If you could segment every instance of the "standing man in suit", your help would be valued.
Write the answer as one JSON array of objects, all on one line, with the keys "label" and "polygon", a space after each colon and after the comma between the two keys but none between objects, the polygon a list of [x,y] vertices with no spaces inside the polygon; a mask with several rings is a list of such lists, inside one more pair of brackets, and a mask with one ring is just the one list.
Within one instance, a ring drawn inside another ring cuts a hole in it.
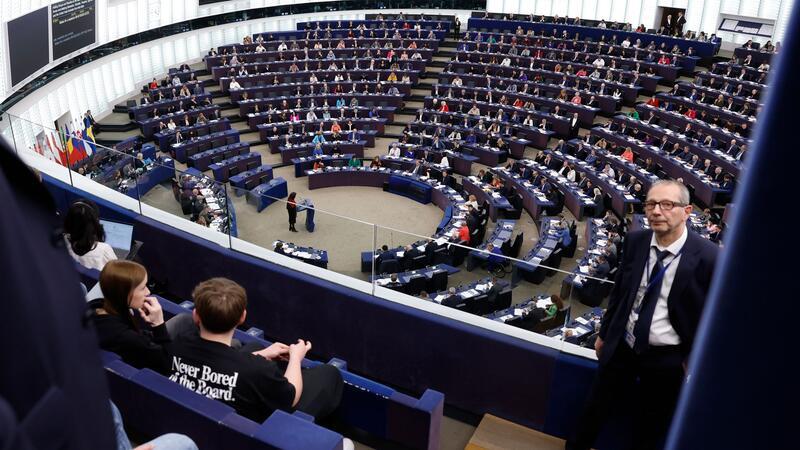
[{"label": "standing man in suit", "polygon": [[595,345],[599,366],[592,391],[574,433],[567,442],[566,449],[590,449],[613,405],[629,390],[639,388],[633,412],[636,422],[632,431],[635,449],[661,449],[677,402],[686,370],[686,365],[712,278],[719,248],[688,229],[685,224],[692,210],[688,189],[678,181],[662,180],[652,185],[647,195],[644,209],[652,230],[629,233],[625,239],[622,260]]},{"label": "standing man in suit", "polygon": [[682,11],[678,13],[678,16],[675,21],[675,25],[672,31],[673,31],[672,35],[683,35],[683,27],[685,26],[686,20],[684,16],[684,13]]}]

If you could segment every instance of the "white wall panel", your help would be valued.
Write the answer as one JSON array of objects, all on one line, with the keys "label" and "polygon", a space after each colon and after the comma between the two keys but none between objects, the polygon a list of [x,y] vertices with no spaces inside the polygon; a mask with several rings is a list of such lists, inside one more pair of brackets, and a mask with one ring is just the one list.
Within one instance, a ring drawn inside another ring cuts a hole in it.
[{"label": "white wall panel", "polygon": [[573,18],[577,16],[580,17],[582,13],[582,9],[584,0],[567,0],[568,6],[568,13],[567,11],[568,16]]},{"label": "white wall panel", "polygon": [[597,13],[598,9],[597,7],[598,1],[596,0],[583,0],[583,6],[582,11],[580,17],[587,19],[594,19],[599,18]]},{"label": "white wall panel", "polygon": [[595,14],[597,19],[602,19],[608,21],[611,19],[612,13],[612,0],[597,0],[597,9]]},{"label": "white wall panel", "polygon": [[610,19],[611,21],[620,22],[626,22],[626,13],[628,0],[611,0]]},{"label": "white wall panel", "polygon": [[534,13],[537,15],[543,15],[547,16],[551,15],[552,4],[553,0],[536,0],[535,5]]},{"label": "white wall panel", "polygon": [[640,24],[641,24],[641,16],[642,2],[639,0],[628,0],[625,12],[625,21],[632,24],[634,28]]},{"label": "white wall panel", "polygon": [[568,16],[569,12],[569,0],[554,0],[552,3],[552,15],[558,15],[562,17]]}]

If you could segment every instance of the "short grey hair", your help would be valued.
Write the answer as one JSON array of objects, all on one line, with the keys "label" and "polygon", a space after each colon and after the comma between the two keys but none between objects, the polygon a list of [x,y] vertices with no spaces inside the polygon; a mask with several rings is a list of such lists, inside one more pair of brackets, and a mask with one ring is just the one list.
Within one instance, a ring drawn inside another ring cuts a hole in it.
[{"label": "short grey hair", "polygon": [[678,188],[680,193],[679,196],[679,201],[684,204],[687,205],[691,204],[690,195],[688,188],[682,183],[676,180],[661,179],[653,183],[648,190],[648,196],[650,191],[657,186],[674,186]]}]

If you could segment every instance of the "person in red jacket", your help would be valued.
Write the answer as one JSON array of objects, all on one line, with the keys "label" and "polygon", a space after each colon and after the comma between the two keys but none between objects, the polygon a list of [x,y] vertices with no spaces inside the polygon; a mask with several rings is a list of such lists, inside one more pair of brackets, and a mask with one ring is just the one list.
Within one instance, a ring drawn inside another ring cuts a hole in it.
[{"label": "person in red jacket", "polygon": [[647,105],[653,106],[654,107],[658,107],[659,105],[659,99],[654,96],[648,100]]},{"label": "person in red jacket", "polygon": [[440,112],[449,112],[449,107],[445,101],[442,101],[441,105],[439,109]]}]

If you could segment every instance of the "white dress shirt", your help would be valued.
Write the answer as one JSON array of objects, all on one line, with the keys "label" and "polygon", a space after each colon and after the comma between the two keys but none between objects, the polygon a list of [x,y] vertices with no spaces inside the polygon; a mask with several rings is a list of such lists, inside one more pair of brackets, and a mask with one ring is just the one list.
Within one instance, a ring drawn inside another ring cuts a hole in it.
[{"label": "white dress shirt", "polygon": [[[659,294],[651,322],[649,336],[649,345],[655,346],[674,345],[679,345],[682,341],[672,326],[669,318],[668,299],[677,269],[681,258],[680,253],[688,237],[688,230],[685,226],[683,233],[677,240],[667,247],[663,247],[657,244],[655,234],[651,237],[649,259],[645,267],[634,304],[634,308],[642,301],[648,281],[649,274],[647,270],[652,270],[657,260],[657,255],[654,247],[661,251],[667,250],[671,253],[663,259],[663,265],[668,266],[663,278]],[[634,315],[633,310],[628,322],[633,320]]]}]

